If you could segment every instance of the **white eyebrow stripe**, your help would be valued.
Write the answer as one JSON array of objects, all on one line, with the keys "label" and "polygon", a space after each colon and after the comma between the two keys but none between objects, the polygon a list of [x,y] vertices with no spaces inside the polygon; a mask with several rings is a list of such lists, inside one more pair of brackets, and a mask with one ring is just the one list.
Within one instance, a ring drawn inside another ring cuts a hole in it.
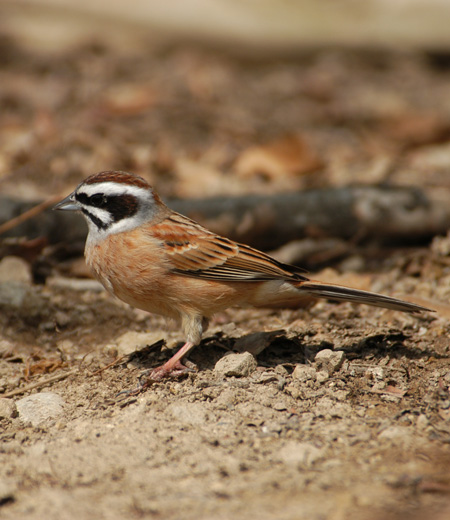
[{"label": "white eyebrow stripe", "polygon": [[102,183],[84,184],[77,189],[77,193],[89,196],[99,193],[109,196],[118,196],[126,194],[132,195],[138,198],[153,198],[150,190],[127,184],[111,182],[100,182]]}]

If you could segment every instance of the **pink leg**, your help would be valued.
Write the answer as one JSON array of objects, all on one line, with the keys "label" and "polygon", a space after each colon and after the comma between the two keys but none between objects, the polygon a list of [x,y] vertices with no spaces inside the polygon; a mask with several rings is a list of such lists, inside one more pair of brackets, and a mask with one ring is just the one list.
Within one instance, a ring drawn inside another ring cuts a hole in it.
[{"label": "pink leg", "polygon": [[149,383],[155,381],[160,381],[167,377],[177,377],[186,374],[192,370],[184,366],[181,362],[182,358],[186,355],[193,349],[195,345],[191,342],[186,342],[184,346],[171,358],[163,365],[152,370],[148,378],[146,383],[144,383],[145,387]]},{"label": "pink leg", "polygon": [[[165,378],[176,377],[183,375],[192,371],[181,363],[181,359],[191,350],[194,348],[195,344],[191,342],[186,342],[184,346],[171,358],[163,365],[141,375],[140,382],[137,389],[118,392],[117,397],[124,394],[125,398],[138,394],[149,386],[154,382],[159,382]],[[143,381],[144,377],[149,372],[150,372],[149,376]]]}]

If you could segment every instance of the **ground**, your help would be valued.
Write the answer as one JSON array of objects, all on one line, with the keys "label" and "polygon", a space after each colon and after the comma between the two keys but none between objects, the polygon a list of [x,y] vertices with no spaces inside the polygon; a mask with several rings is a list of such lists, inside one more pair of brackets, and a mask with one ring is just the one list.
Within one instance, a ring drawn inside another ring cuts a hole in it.
[{"label": "ground", "polygon": [[[117,394],[136,388],[142,371],[167,359],[184,338],[176,327],[112,299],[89,279],[81,261],[66,254],[65,262],[57,262],[53,243],[41,252],[51,267],[37,281],[35,266],[16,259],[2,272],[0,384],[3,410],[0,455],[0,516],[5,519],[234,518],[288,519],[447,519],[450,515],[450,384],[449,237],[437,237],[406,244],[371,243],[370,239],[356,240],[338,259],[313,276],[411,299],[439,311],[415,316],[380,309],[321,301],[308,310],[231,309],[213,319],[201,345],[189,357],[195,368],[186,378],[156,383],[137,395]],[[448,56],[434,53],[379,53],[326,50],[267,61],[184,46],[118,57],[103,44],[91,43],[62,56],[34,54],[9,41],[3,41],[0,95],[2,109],[0,165],[2,193],[34,200],[68,192],[88,174],[105,168],[126,169],[146,176],[164,196],[201,197],[219,194],[268,193],[353,183],[412,184],[423,190],[448,191],[449,143]],[[25,396],[53,392],[63,398],[62,412],[34,426],[15,410]],[[258,365],[246,375],[226,375],[216,363],[233,350],[251,351]],[[3,295],[13,279],[14,297]]]}]

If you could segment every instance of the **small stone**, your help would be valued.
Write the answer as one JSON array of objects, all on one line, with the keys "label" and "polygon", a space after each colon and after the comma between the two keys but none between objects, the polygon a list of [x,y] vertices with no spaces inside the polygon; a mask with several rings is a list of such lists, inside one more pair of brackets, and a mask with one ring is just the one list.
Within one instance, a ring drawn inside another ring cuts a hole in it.
[{"label": "small stone", "polygon": [[0,418],[8,418],[6,419],[17,417],[18,414],[16,405],[14,401],[10,399],[4,398],[0,398]]},{"label": "small stone", "polygon": [[117,348],[117,354],[119,357],[130,354],[149,345],[151,345],[162,338],[160,333],[145,333],[132,331],[128,331],[122,335],[116,340]]},{"label": "small stone", "polygon": [[325,349],[318,352],[315,357],[315,362],[318,370],[326,370],[329,376],[330,376],[336,371],[340,369],[344,361],[345,357],[345,353],[342,351],[333,351],[329,349]]},{"label": "small stone", "polygon": [[418,430],[423,430],[429,425],[429,421],[425,414],[420,414],[417,418],[416,422],[416,426]]},{"label": "small stone", "polygon": [[0,340],[0,358],[5,358],[10,356],[13,355],[14,351],[14,344],[8,340],[4,339]]},{"label": "small stone", "polygon": [[173,418],[185,424],[196,425],[205,424],[208,419],[208,415],[207,411],[203,405],[199,403],[186,403],[180,404],[174,403],[169,406],[168,410],[171,414]]},{"label": "small stone", "polygon": [[118,356],[118,348],[116,344],[106,344],[102,349],[102,351],[104,354],[113,358],[117,358]]},{"label": "small stone", "polygon": [[365,371],[365,375],[368,379],[372,379],[378,382],[383,381],[385,377],[385,372],[383,368],[384,367],[374,366],[375,367],[370,367]]},{"label": "small stone", "polygon": [[318,448],[312,444],[308,443],[300,443],[293,441],[289,441],[283,446],[279,452],[279,456],[282,462],[290,466],[299,467],[310,467],[319,459],[323,457],[324,449]]},{"label": "small stone", "polygon": [[66,289],[83,292],[91,291],[92,292],[102,292],[104,288],[101,283],[95,280],[86,279],[67,278],[63,277],[56,276],[47,278],[46,285],[54,289]]},{"label": "small stone", "polygon": [[65,403],[61,397],[57,394],[52,392],[41,392],[43,393],[34,394],[21,399],[16,404],[20,420],[25,424],[30,423],[34,427],[38,427],[47,421],[47,420],[55,418],[62,414]]},{"label": "small stone", "polygon": [[323,370],[316,372],[316,381],[319,383],[323,383],[329,379],[329,375],[328,371],[324,370]]},{"label": "small stone", "polygon": [[274,332],[261,332],[253,333],[242,336],[236,340],[234,347],[235,350],[240,353],[243,352],[249,352],[253,355],[256,356],[263,352],[280,333],[276,331]]},{"label": "small stone", "polygon": [[313,366],[307,365],[298,364],[294,370],[292,374],[293,379],[297,380],[298,381],[303,382],[317,378],[316,377],[316,370]]},{"label": "small stone", "polygon": [[29,289],[27,285],[21,282],[9,281],[0,282],[0,306],[15,308],[21,308],[23,305],[29,294]]},{"label": "small stone", "polygon": [[285,391],[295,399],[298,399],[302,397],[302,392],[298,386],[294,384],[290,384],[285,387]]},{"label": "small stone", "polygon": [[29,264],[21,258],[13,256],[8,256],[3,258],[0,262],[0,282],[17,282],[27,284],[27,285],[32,283],[32,279],[31,270]]},{"label": "small stone", "polygon": [[334,341],[331,335],[329,334],[321,333],[317,333],[312,339],[313,343],[319,345],[324,348],[327,347],[333,347],[334,343]]},{"label": "small stone", "polygon": [[333,400],[328,397],[321,397],[316,403],[314,407],[314,412],[315,416],[332,417],[337,403]]},{"label": "small stone", "polygon": [[257,367],[257,362],[254,356],[248,352],[244,352],[238,354],[230,352],[221,358],[216,364],[214,369],[217,374],[223,376],[231,376],[242,377],[247,376],[251,373],[254,372]]},{"label": "small stone", "polygon": [[63,328],[70,324],[72,320],[70,314],[62,311],[57,311],[54,316],[54,318],[56,322],[59,327]]},{"label": "small stone", "polygon": [[13,484],[3,480],[1,481],[0,482],[0,503],[1,505],[5,505],[14,501],[15,499],[16,487],[17,486]]},{"label": "small stone", "polygon": [[378,436],[379,439],[383,439],[392,441],[396,442],[401,441],[399,442],[404,442],[410,439],[411,433],[409,427],[399,426],[392,426],[383,430]]}]

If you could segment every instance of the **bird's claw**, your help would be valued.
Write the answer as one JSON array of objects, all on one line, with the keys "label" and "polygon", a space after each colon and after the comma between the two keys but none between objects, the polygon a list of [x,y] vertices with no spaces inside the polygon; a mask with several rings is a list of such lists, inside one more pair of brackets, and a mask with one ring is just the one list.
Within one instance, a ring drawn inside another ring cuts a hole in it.
[{"label": "bird's claw", "polygon": [[159,382],[167,378],[180,378],[196,371],[192,368],[188,367],[178,361],[175,365],[170,365],[166,364],[151,370],[147,370],[140,375],[137,387],[131,390],[123,390],[116,395],[116,399],[120,396],[120,401],[125,400],[126,398],[138,395],[154,383]]}]

